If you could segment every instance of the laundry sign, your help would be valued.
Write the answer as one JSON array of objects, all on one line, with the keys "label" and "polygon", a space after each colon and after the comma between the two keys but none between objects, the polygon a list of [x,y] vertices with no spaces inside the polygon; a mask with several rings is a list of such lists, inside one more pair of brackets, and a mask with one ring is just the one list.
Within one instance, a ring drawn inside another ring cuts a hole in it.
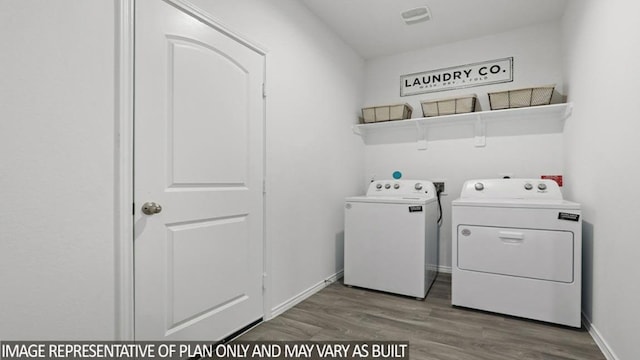
[{"label": "laundry sign", "polygon": [[499,59],[464,65],[445,68],[404,75],[400,76],[400,95],[405,96],[463,88],[514,81],[513,80],[513,57]]}]

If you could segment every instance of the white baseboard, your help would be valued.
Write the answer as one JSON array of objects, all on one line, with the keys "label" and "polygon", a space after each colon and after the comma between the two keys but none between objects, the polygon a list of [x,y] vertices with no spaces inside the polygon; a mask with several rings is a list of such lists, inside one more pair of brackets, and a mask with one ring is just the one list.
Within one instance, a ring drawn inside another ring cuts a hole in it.
[{"label": "white baseboard", "polygon": [[[270,316],[264,320],[266,321],[272,319],[292,308],[296,305],[324,288],[334,282],[343,277],[343,270],[341,270],[324,280],[319,282],[282,303],[272,308]],[[450,266],[444,266],[438,265],[438,272],[451,274],[452,270]]]},{"label": "white baseboard", "polygon": [[593,325],[588,317],[582,312],[582,321],[586,329],[593,339],[607,360],[620,360],[615,354],[608,344],[601,335],[597,328]]},{"label": "white baseboard", "polygon": [[299,303],[333,283],[339,279],[343,277],[343,270],[340,271],[323,280],[303,291],[286,301],[276,306],[271,309],[271,313],[269,318],[264,320],[269,320],[274,318],[279,315],[292,308]]}]

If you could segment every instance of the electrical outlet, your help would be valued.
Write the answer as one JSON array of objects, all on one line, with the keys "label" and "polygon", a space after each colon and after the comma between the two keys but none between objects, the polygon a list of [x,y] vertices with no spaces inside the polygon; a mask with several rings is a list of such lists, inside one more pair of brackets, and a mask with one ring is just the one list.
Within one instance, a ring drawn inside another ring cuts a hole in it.
[{"label": "electrical outlet", "polygon": [[435,187],[437,192],[442,193],[446,192],[445,191],[445,183],[443,182],[433,182],[433,183]]}]

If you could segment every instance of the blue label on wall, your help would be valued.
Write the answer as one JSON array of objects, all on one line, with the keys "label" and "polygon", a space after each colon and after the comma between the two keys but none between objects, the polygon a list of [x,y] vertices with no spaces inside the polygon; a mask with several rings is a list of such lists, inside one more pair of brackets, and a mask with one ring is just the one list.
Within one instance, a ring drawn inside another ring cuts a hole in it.
[{"label": "blue label on wall", "polygon": [[402,173],[399,171],[395,171],[392,175],[394,179],[400,179],[402,177]]}]

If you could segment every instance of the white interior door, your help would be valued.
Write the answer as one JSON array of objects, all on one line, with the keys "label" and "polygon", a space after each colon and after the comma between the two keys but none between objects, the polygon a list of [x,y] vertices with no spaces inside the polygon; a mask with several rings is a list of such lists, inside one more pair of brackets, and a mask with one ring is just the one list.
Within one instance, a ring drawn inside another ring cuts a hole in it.
[{"label": "white interior door", "polygon": [[[219,340],[263,316],[262,284],[263,262],[263,141],[264,111],[262,89],[264,78],[264,56],[167,2],[159,0],[136,1],[135,34],[135,212],[135,336],[137,340]],[[151,215],[142,212],[143,203],[154,202],[161,206],[161,211]]]}]

